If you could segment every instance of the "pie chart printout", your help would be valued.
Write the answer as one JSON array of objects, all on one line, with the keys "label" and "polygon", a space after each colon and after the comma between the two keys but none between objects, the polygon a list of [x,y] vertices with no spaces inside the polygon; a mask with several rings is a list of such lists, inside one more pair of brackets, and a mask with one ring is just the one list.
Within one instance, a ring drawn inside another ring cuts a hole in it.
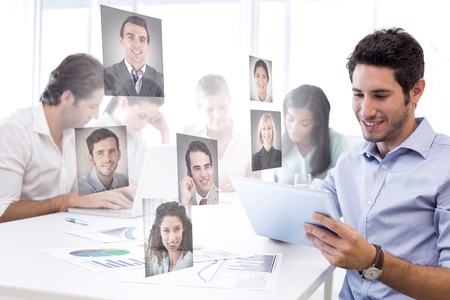
[{"label": "pie chart printout", "polygon": [[121,249],[110,248],[108,249],[93,249],[79,250],[70,252],[71,255],[79,257],[97,257],[116,256],[125,255],[130,253],[129,251]]}]

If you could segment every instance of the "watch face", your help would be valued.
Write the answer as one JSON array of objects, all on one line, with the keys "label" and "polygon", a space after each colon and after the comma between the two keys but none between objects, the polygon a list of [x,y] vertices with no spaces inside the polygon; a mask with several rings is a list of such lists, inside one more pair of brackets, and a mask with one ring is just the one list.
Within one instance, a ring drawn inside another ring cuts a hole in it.
[{"label": "watch face", "polygon": [[372,267],[366,270],[365,270],[363,275],[365,279],[370,280],[375,280],[379,278],[381,274],[381,270],[377,269],[379,268]]}]

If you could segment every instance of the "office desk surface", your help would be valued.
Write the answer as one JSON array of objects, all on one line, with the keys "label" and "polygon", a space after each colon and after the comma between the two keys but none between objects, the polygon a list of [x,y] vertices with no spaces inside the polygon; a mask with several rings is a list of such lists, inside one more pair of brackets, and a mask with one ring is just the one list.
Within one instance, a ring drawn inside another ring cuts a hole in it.
[{"label": "office desk surface", "polygon": [[39,249],[58,247],[73,247],[96,244],[97,242],[65,233],[67,231],[79,230],[87,227],[65,221],[66,216],[78,217],[89,222],[89,228],[103,227],[108,223],[111,227],[122,226],[143,226],[142,218],[123,219],[64,213],[60,213],[0,224],[1,249],[0,262],[0,299],[176,299],[273,299],[308,299],[334,270],[317,249],[279,242],[255,235],[240,203],[235,195],[224,197],[224,204],[205,206],[194,206],[192,212],[194,236],[194,244],[214,249],[220,249],[234,253],[252,253],[266,254],[283,252],[282,268],[276,291],[258,291],[174,286],[121,282],[126,271],[117,271],[98,273],[91,272],[45,253]]}]

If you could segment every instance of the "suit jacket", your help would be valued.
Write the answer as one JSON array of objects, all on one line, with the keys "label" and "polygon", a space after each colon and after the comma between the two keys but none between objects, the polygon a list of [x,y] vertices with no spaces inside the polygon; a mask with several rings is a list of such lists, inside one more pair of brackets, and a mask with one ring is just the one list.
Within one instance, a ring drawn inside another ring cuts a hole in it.
[{"label": "suit jacket", "polygon": [[104,70],[104,81],[105,95],[120,96],[136,96],[159,97],[164,97],[164,90],[163,75],[150,66],[146,65],[146,71],[145,71],[139,95],[137,93],[135,89],[135,85],[123,59],[122,61],[109,67]]},{"label": "suit jacket", "polygon": [[252,155],[252,171],[257,171],[266,169],[275,168],[281,167],[282,163],[282,154],[281,150],[278,150],[273,147],[272,146],[269,152],[268,151],[269,157],[268,161],[264,155],[264,149],[262,146],[261,150],[256,153]]},{"label": "suit jacket", "polygon": [[[209,194],[207,198],[207,205],[214,204],[219,204],[219,191],[215,184],[213,183]],[[191,205],[199,205],[197,204],[201,201],[199,200],[197,203],[196,194],[194,191],[191,200]]]}]

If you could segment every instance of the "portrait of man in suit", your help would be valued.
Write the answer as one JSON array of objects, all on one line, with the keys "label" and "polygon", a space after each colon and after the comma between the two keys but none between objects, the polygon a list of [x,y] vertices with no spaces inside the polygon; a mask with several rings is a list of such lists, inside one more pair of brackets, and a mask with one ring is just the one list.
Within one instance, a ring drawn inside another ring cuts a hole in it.
[{"label": "portrait of man in suit", "polygon": [[[198,138],[191,141],[188,146],[184,156],[186,170],[183,177],[179,182],[179,187],[180,201],[181,205],[202,205],[219,204],[219,190],[214,181],[217,175],[213,161],[212,154],[207,145]],[[215,157],[217,157],[217,151],[214,151]],[[213,144],[217,145],[217,141],[210,140],[216,142]],[[178,137],[184,135],[178,134]],[[216,150],[217,146],[213,149]]]},{"label": "portrait of man in suit", "polygon": [[[157,19],[142,16],[118,10],[103,6],[101,6],[102,12],[103,45],[104,61],[104,81],[105,95],[118,96],[164,97],[164,80],[162,70],[162,45],[156,44],[150,33],[150,26],[158,27],[156,29],[161,29],[161,21]],[[122,17],[122,22],[119,30],[115,32],[115,40],[110,41],[109,36],[105,31],[109,31],[113,28],[112,23],[122,15],[127,14],[126,18]],[[113,54],[114,50],[119,43],[121,47],[121,60],[112,64],[106,61],[118,56]],[[159,66],[149,64],[148,61],[153,54],[160,54],[160,59]],[[161,36],[160,30],[157,37]],[[119,39],[117,44],[117,32]]]}]

